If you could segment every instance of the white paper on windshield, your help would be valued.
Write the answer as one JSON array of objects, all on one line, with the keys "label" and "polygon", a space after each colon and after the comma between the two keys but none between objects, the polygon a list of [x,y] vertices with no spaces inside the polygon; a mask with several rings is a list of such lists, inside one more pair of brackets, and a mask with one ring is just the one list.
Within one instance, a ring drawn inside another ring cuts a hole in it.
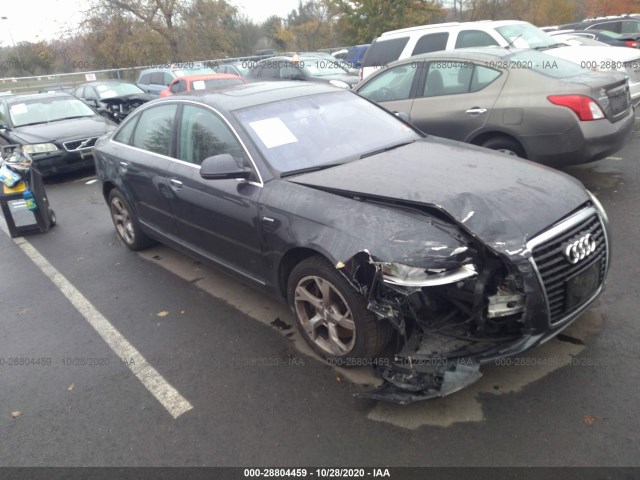
[{"label": "white paper on windshield", "polygon": [[202,80],[197,80],[199,81],[194,81],[192,84],[192,89],[195,90],[204,90],[205,88],[205,82]]},{"label": "white paper on windshield", "polygon": [[12,114],[23,114],[28,112],[28,110],[26,104],[15,104],[10,107],[10,110]]},{"label": "white paper on windshield", "polygon": [[103,98],[107,98],[114,97],[118,96],[117,92],[113,90],[107,90],[103,92],[101,92],[101,97]]},{"label": "white paper on windshield", "polygon": [[298,142],[296,137],[282,121],[280,118],[275,117],[249,123],[265,146],[270,149],[279,146]]}]

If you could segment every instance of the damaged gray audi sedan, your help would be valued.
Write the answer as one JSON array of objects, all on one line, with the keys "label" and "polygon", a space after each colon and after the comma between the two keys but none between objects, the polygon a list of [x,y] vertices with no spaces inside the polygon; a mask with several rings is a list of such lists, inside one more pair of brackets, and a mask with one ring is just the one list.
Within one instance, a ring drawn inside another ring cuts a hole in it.
[{"label": "damaged gray audi sedan", "polygon": [[[375,365],[384,386],[358,396],[402,403],[447,395],[479,379],[481,364],[522,352],[551,339],[577,318],[602,291],[609,263],[606,215],[598,201],[577,180],[551,169],[493,151],[422,134],[396,116],[350,92],[323,85],[281,82],[239,86],[217,93],[150,101],[127,118],[113,134],[100,139],[95,148],[97,174],[118,235],[134,251],[159,241],[208,262],[288,302],[306,341],[320,356],[338,366]],[[393,355],[377,358],[385,348]]]}]

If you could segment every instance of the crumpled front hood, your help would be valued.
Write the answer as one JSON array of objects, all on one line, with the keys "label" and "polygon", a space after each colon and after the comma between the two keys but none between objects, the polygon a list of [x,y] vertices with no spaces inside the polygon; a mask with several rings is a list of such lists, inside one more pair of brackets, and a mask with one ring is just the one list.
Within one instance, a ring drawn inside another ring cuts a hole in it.
[{"label": "crumpled front hood", "polygon": [[106,104],[115,104],[131,102],[146,102],[151,100],[155,98],[147,93],[139,93],[135,94],[111,97],[100,99],[100,102]]},{"label": "crumpled front hood", "polygon": [[343,194],[347,193],[434,207],[448,214],[466,230],[496,251],[512,256],[523,252],[526,242],[587,202],[590,198],[581,183],[571,177],[541,165],[477,147],[435,137],[430,138],[380,154],[324,170],[295,176],[287,179],[292,182]]}]

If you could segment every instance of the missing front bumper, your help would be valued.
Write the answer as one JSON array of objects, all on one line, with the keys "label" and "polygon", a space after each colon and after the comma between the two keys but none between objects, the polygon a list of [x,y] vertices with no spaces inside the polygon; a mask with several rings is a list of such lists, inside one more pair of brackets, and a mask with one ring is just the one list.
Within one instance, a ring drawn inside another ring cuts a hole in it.
[{"label": "missing front bumper", "polygon": [[374,390],[354,393],[356,398],[384,401],[404,405],[418,401],[447,396],[465,388],[480,379],[482,375],[479,363],[470,360],[464,363],[455,363],[434,367],[431,372],[402,371],[393,365],[385,367],[379,372],[384,381],[382,386]]}]

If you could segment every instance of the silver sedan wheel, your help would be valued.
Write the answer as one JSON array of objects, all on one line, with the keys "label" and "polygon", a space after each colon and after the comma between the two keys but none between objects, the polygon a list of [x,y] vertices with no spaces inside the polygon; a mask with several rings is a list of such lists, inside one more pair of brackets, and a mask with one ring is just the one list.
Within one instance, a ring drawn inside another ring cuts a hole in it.
[{"label": "silver sedan wheel", "polygon": [[133,224],[133,221],[128,210],[120,198],[116,196],[111,201],[111,215],[116,229],[120,236],[127,245],[131,245],[135,241],[135,236]]},{"label": "silver sedan wheel", "polygon": [[356,337],[356,330],[352,312],[344,298],[333,284],[325,279],[317,276],[308,276],[301,279],[295,287],[294,296],[295,309],[301,325],[312,342],[323,351],[334,356],[345,356],[354,348]]}]

